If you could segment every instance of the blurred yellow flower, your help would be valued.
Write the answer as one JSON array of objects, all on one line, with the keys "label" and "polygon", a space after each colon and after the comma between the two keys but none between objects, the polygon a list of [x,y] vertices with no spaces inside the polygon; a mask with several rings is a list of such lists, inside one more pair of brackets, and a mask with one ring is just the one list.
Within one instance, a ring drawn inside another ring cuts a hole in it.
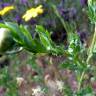
[{"label": "blurred yellow flower", "polygon": [[1,11],[0,9],[0,15],[3,16],[4,15],[11,10],[15,9],[15,7],[13,6],[8,6],[4,7]]},{"label": "blurred yellow flower", "polygon": [[26,11],[26,12],[22,17],[25,21],[29,21],[31,18],[35,18],[36,17],[40,14],[42,14],[44,10],[42,9],[42,5],[37,6],[39,7],[33,8],[32,8]]}]

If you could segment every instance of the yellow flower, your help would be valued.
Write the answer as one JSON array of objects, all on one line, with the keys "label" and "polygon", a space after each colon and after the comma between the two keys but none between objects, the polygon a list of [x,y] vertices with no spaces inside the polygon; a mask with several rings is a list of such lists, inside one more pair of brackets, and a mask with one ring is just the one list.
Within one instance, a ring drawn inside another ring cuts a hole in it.
[{"label": "yellow flower", "polygon": [[0,15],[3,16],[4,15],[11,10],[15,9],[14,8],[14,6],[8,6],[4,7],[1,11],[0,9]]},{"label": "yellow flower", "polygon": [[32,8],[26,11],[26,13],[21,17],[24,19],[26,20],[24,21],[28,21],[32,18],[35,18],[36,17],[40,14],[42,14],[44,10],[42,9],[42,5],[37,6],[39,7],[33,8]]}]

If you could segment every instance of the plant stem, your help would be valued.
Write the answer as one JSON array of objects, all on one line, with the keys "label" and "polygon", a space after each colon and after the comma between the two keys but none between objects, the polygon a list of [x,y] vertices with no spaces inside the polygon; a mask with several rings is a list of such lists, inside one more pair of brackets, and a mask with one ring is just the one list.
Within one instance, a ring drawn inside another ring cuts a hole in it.
[{"label": "plant stem", "polygon": [[[62,16],[60,14],[57,9],[56,6],[52,4],[51,5],[56,15],[58,18],[60,20],[61,24],[62,24],[64,29],[64,28],[67,34],[67,41],[69,41],[70,40],[70,33],[72,33],[72,31],[73,29],[72,30],[70,24],[68,24],[68,22],[65,21],[64,18],[62,18]],[[74,28],[72,27],[72,28]]]},{"label": "plant stem", "polygon": [[59,19],[63,26],[66,31],[67,33],[68,31],[68,29],[64,20],[59,13],[55,5],[51,4],[52,7],[55,13]]},{"label": "plant stem", "polygon": [[95,25],[95,31],[93,37],[92,42],[89,49],[88,56],[87,60],[86,61],[87,65],[89,62],[91,57],[92,57],[94,45],[96,40],[96,22]]},{"label": "plant stem", "polygon": [[83,71],[80,78],[78,85],[78,93],[80,90],[81,86],[83,79],[83,78],[85,74],[86,70],[83,70]]},{"label": "plant stem", "polygon": [[[96,22],[95,24],[95,31],[93,37],[92,42],[89,48],[88,56],[86,62],[88,66],[90,60],[92,56],[94,45],[96,41]],[[80,91],[81,85],[85,74],[86,70],[88,67],[87,65],[87,68],[84,69],[81,75],[78,86],[78,93]]]}]

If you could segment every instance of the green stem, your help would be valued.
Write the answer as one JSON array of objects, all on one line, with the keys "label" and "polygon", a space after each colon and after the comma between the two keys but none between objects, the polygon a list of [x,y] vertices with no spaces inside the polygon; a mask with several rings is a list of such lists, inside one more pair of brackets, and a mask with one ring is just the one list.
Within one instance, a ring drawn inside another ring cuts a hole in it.
[{"label": "green stem", "polygon": [[67,33],[68,31],[68,29],[64,20],[59,13],[55,5],[51,4],[52,7],[55,13],[59,19],[63,26],[66,31]]},{"label": "green stem", "polygon": [[[63,19],[59,12],[58,12],[58,10],[57,10],[56,6],[54,4],[50,4],[53,9],[57,17],[58,17],[59,20],[59,19],[62,25],[63,25],[63,27],[65,30],[67,34],[67,41],[68,41],[68,44],[70,42],[70,38],[72,36],[72,33],[76,32],[76,26],[73,25],[76,25],[74,21],[73,23],[71,22],[71,23],[69,23],[64,20],[64,18]],[[72,23],[72,24],[71,24]]]},{"label": "green stem", "polygon": [[69,24],[67,24],[69,23],[65,21],[63,17],[62,19],[62,17],[59,13],[55,5],[51,4],[52,7],[56,15],[59,19],[61,23],[63,26],[63,27],[67,33],[67,41],[71,40],[70,39],[70,33],[74,32],[72,31],[73,29],[72,30],[73,26],[71,29],[71,25]]},{"label": "green stem", "polygon": [[80,91],[82,82],[83,80],[83,78],[85,74],[86,70],[83,70],[83,71],[80,78],[78,85],[78,93]]},{"label": "green stem", "polygon": [[93,37],[92,42],[89,49],[88,56],[87,61],[86,59],[87,64],[88,64],[92,56],[93,52],[94,45],[96,41],[96,22],[95,25],[95,31]]},{"label": "green stem", "polygon": [[[89,51],[88,56],[86,61],[87,65],[88,65],[90,60],[92,56],[94,45],[96,41],[96,22],[95,25],[95,30],[92,41],[92,42],[90,46],[92,47],[89,47]],[[85,69],[84,69],[81,75],[78,85],[78,93],[80,91],[82,82],[87,68]],[[88,67],[89,66],[87,66],[87,67]]]}]

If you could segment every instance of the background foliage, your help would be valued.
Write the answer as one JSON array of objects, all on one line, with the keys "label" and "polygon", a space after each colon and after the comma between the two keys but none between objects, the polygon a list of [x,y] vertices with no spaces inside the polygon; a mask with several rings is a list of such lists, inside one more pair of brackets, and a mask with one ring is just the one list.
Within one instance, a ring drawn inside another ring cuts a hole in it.
[{"label": "background foliage", "polygon": [[[0,95],[3,96],[95,96],[96,94],[96,60],[95,62],[96,56],[96,0],[76,0],[74,3],[74,0],[3,0],[0,4],[0,8],[1,10],[7,6],[12,6],[16,8],[7,12],[4,16],[0,16],[0,28],[7,28],[11,33],[12,38],[11,39],[15,41],[11,49],[6,50],[5,52],[1,54],[0,61],[0,67],[1,65],[0,74]],[[25,22],[22,16],[27,13],[32,15],[29,21]],[[38,9],[38,5],[42,5],[42,9]],[[41,14],[38,13],[42,10],[43,13]],[[36,13],[36,17],[32,17]],[[32,11],[26,11],[30,9]]]}]

